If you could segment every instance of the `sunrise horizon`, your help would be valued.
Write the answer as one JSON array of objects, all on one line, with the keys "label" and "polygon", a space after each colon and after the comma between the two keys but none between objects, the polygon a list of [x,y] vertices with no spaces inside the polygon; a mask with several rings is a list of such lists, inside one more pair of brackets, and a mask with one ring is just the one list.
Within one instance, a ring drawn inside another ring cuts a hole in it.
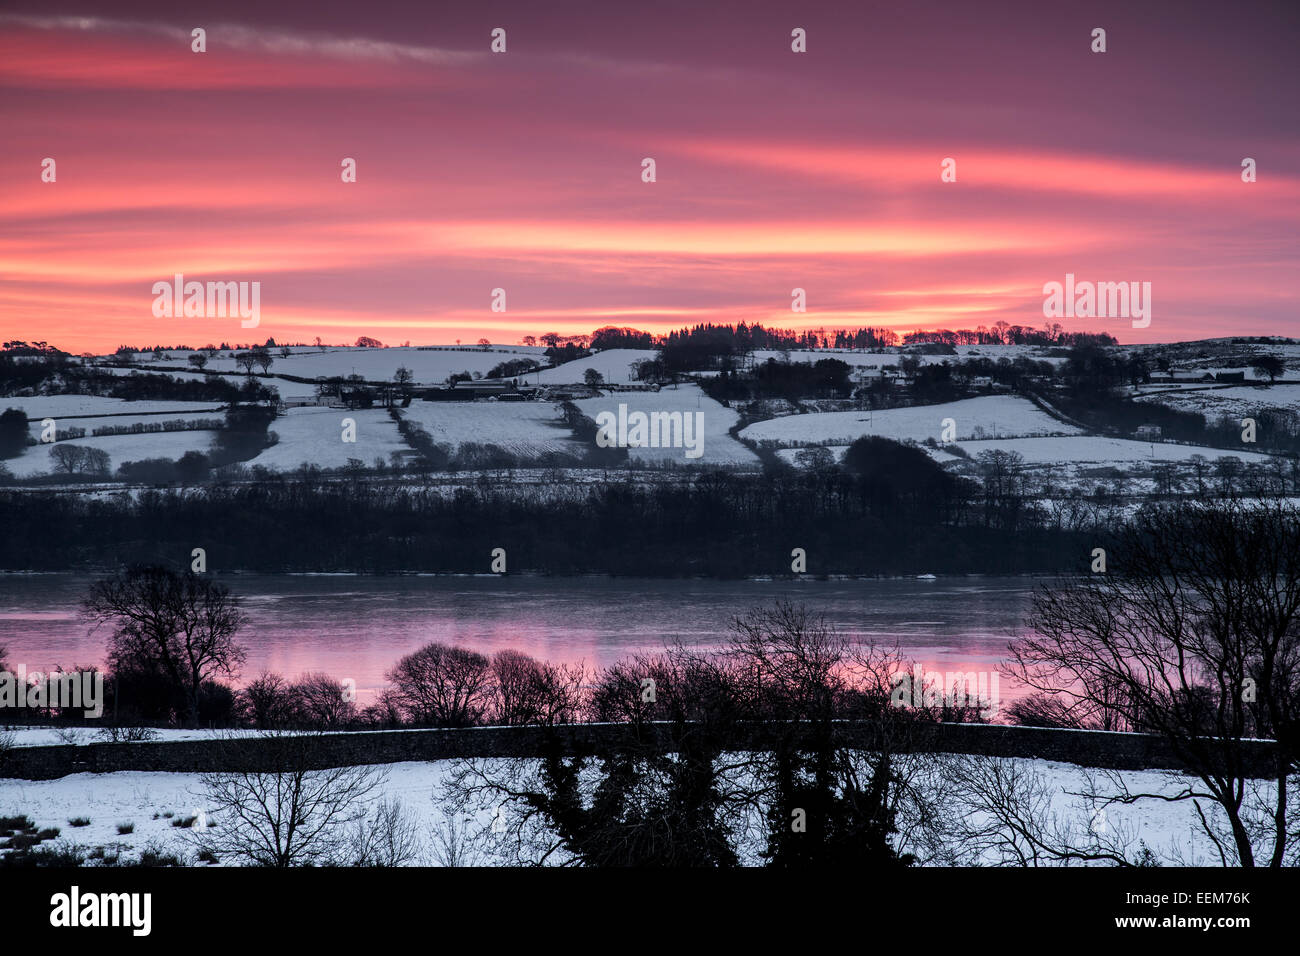
[{"label": "sunrise horizon", "polygon": [[[509,5],[356,20],[345,5],[314,6],[308,18],[251,4],[225,5],[219,17],[136,1],[105,15],[19,3],[0,15],[0,118],[12,137],[0,160],[0,338],[49,340],[72,352],[102,354],[126,342],[251,338],[229,316],[160,317],[151,310],[157,281],[259,283],[262,294],[257,339],[443,343],[632,326],[658,334],[701,323],[812,329],[931,329],[1044,324],[1044,285],[1070,275],[1097,282],[1149,283],[1154,304],[1145,327],[1121,318],[1060,318],[1064,330],[1108,332],[1125,344],[1284,334],[1294,321],[1300,247],[1292,225],[1300,208],[1300,142],[1290,116],[1285,44],[1295,14],[1278,5],[1238,19],[1211,7],[1197,18],[1103,4],[1079,14],[1011,3],[995,13],[924,4],[888,13],[768,8],[604,12],[580,3],[569,30]],[[1104,21],[1111,41],[1103,55],[1090,47],[1090,31]],[[1197,64],[1169,78],[1173,61]]]}]

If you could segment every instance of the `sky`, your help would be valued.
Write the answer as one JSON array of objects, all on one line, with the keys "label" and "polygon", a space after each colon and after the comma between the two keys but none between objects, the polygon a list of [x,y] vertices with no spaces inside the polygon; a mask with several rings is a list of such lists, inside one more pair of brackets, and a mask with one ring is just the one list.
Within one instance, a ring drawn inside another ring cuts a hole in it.
[{"label": "sky", "polygon": [[[380,340],[388,344],[491,340],[627,325],[658,332],[701,322],[757,322],[789,328],[973,328],[998,322],[1042,327],[1045,282],[1151,282],[1151,325],[1137,330],[1127,317],[1058,319],[1069,330],[1107,331],[1126,343],[1238,335],[1300,335],[1296,289],[1300,279],[1300,3],[1102,2],[712,3],[530,2],[70,3],[0,2],[0,340],[46,341],[75,353],[132,345]],[[236,316],[155,316],[153,284],[180,274],[188,281],[260,282],[259,326],[245,330]],[[807,312],[791,312],[792,289],[805,289]],[[192,52],[192,29],[206,30],[206,53]],[[1244,158],[1256,160],[1257,182],[1242,182]],[[1096,27],[1106,29],[1106,53],[1091,52]],[[791,50],[793,29],[806,30],[806,53]],[[491,52],[493,29],[505,29],[505,53]],[[356,182],[342,182],[343,159],[356,160]],[[940,179],[945,158],[955,160],[955,182]],[[655,182],[643,182],[643,159],[655,160]],[[55,181],[42,181],[44,159],[55,159]],[[494,289],[505,289],[504,311],[492,311]]]}]

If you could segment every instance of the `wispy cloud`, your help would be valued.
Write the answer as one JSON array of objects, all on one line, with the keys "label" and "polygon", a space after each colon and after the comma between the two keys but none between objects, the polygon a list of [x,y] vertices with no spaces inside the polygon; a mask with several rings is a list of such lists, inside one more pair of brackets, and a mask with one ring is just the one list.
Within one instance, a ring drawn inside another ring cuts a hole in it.
[{"label": "wispy cloud", "polygon": [[[427,46],[395,43],[361,36],[341,37],[322,33],[282,31],[224,22],[194,24],[204,28],[212,48],[220,45],[243,51],[282,55],[327,57],[341,60],[399,62],[404,61],[444,65],[464,63],[486,54]],[[182,27],[153,22],[93,17],[59,16],[36,16],[0,12],[0,24],[52,31],[70,31],[97,34],[154,35],[189,44],[193,27]]]}]

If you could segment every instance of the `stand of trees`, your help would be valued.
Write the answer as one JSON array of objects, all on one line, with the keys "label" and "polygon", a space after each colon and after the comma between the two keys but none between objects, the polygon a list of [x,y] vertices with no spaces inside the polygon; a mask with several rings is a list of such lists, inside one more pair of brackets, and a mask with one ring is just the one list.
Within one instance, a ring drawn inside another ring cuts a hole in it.
[{"label": "stand of trees", "polygon": [[867,574],[1060,570],[1081,566],[1096,538],[1051,524],[1029,499],[1013,510],[1000,498],[990,507],[977,484],[954,477],[920,451],[878,439],[866,439],[845,466],[751,474],[708,471],[674,482],[609,481],[546,492],[522,485],[478,483],[448,492],[440,486],[304,480],[143,492],[131,498],[91,499],[69,493],[0,493],[0,520],[12,532],[0,539],[0,567],[57,568],[110,565],[117,561],[149,561],[190,552],[193,528],[202,527],[209,556],[223,567],[256,570],[482,572],[493,548],[508,544],[511,571],[729,577],[789,572],[792,548],[805,549],[808,574]]}]

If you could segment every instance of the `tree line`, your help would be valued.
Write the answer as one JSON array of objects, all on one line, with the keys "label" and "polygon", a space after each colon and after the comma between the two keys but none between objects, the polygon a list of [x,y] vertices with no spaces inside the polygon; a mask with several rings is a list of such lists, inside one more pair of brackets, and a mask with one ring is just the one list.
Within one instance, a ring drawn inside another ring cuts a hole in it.
[{"label": "tree line", "polygon": [[[507,549],[509,570],[558,574],[595,573],[672,577],[733,577],[792,573],[791,551],[803,548],[809,574],[858,574],[1043,571],[1078,567],[1097,533],[1063,528],[1028,500],[1018,509],[1006,508],[1008,492],[990,500],[976,482],[951,475],[919,449],[875,437],[858,440],[845,463],[803,472],[785,466],[748,474],[706,470],[676,480],[648,482],[614,473],[601,483],[528,486],[479,478],[459,486],[382,481],[272,478],[255,484],[218,482],[184,489],[144,489],[131,496],[91,497],[64,491],[0,491],[0,519],[11,532],[0,539],[0,567],[52,569],[166,560],[202,544],[215,568],[266,571],[483,572],[494,548]],[[266,439],[256,430],[247,433],[253,445]]]}]

